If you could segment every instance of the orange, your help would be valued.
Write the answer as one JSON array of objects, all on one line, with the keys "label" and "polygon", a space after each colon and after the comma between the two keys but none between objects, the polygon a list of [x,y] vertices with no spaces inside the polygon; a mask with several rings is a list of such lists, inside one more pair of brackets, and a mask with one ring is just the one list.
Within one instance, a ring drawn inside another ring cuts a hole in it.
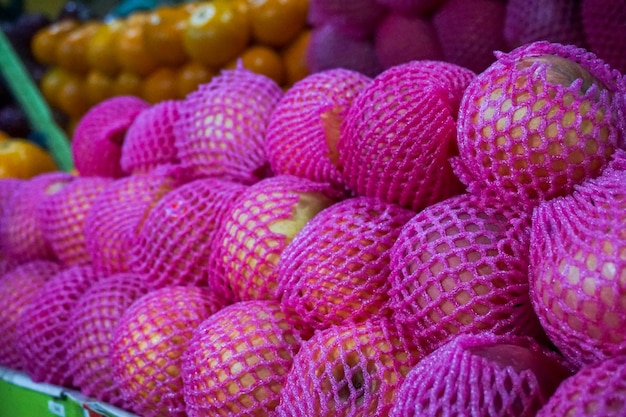
[{"label": "orange", "polygon": [[285,48],[282,52],[282,58],[284,63],[286,75],[286,86],[290,86],[309,75],[310,71],[307,62],[306,56],[311,34],[311,30],[302,31],[295,40],[285,47]]},{"label": "orange", "polygon": [[160,7],[150,13],[144,27],[144,44],[147,51],[158,63],[164,65],[177,66],[183,64],[188,58],[184,48],[182,40],[185,26],[190,14],[185,8],[179,7]]},{"label": "orange", "polygon": [[2,141],[10,139],[10,136],[3,131],[0,131],[0,141]]},{"label": "orange", "polygon": [[113,96],[129,95],[134,96],[140,97],[142,90],[142,79],[137,74],[126,71],[121,71],[114,80],[112,90]]},{"label": "orange", "polygon": [[87,60],[87,53],[90,40],[102,24],[101,22],[86,22],[69,33],[58,42],[56,50],[56,61],[59,66],[75,73],[86,73],[89,68],[89,64]]},{"label": "orange", "polygon": [[177,78],[177,73],[176,69],[168,67],[161,67],[153,72],[144,79],[142,89],[142,97],[150,103],[157,103],[164,100],[174,99],[178,99]]},{"label": "orange", "polygon": [[86,92],[84,78],[76,74],[68,73],[68,76],[60,87],[57,94],[57,102],[59,109],[71,117],[80,117],[91,107]]},{"label": "orange", "polygon": [[294,39],[306,26],[308,10],[308,0],[248,0],[250,21],[253,37],[257,42],[276,47],[284,46]]},{"label": "orange", "polygon": [[237,63],[240,58],[244,67],[256,73],[264,75],[274,80],[277,84],[281,85],[283,82],[285,70],[281,57],[275,50],[269,47],[260,45],[248,47],[239,58],[229,63],[226,67],[231,69],[236,67]]},{"label": "orange", "polygon": [[65,19],[54,23],[37,31],[31,41],[31,51],[36,60],[41,63],[49,65],[52,65],[56,64],[56,50],[60,40],[80,25],[78,21],[73,19]]},{"label": "orange", "polygon": [[178,69],[176,84],[177,84],[178,99],[179,98],[183,99],[190,93],[196,90],[199,85],[209,82],[212,77],[216,75],[216,72],[209,68],[195,61],[190,61]]},{"label": "orange", "polygon": [[219,68],[242,53],[250,39],[250,30],[247,12],[244,3],[237,1],[216,0],[196,7],[188,20],[183,37],[183,44],[188,55],[194,60],[212,68]]},{"label": "orange", "polygon": [[111,77],[101,72],[92,69],[88,74],[85,80],[85,89],[87,98],[92,106],[104,100],[113,96],[114,79]]},{"label": "orange", "polygon": [[90,68],[109,75],[114,75],[119,71],[120,66],[117,60],[116,51],[116,37],[124,25],[122,21],[118,20],[112,20],[112,21],[102,24],[96,31],[91,38],[88,45],[86,57]]},{"label": "orange", "polygon": [[135,13],[132,17],[127,19],[116,38],[116,52],[117,60],[122,69],[140,75],[146,75],[156,69],[158,64],[151,54],[145,48],[143,40],[144,30],[148,15],[144,13]]},{"label": "orange", "polygon": [[20,138],[11,138],[0,141],[0,178],[13,178],[28,179],[42,173],[54,171],[58,169],[55,162],[48,152],[31,142]]},{"label": "orange", "polygon": [[43,96],[49,104],[51,106],[58,107],[58,102],[59,92],[62,86],[63,86],[70,76],[69,72],[59,67],[50,67],[43,76],[40,82],[40,89]]}]

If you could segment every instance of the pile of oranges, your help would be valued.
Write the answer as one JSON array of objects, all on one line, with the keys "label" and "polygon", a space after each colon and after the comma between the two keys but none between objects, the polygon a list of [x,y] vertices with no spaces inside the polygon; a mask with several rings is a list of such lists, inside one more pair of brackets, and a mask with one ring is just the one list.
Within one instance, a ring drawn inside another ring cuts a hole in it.
[{"label": "pile of oranges", "polygon": [[58,170],[56,163],[48,151],[27,139],[11,137],[0,130],[0,179],[10,178],[21,179],[28,179],[40,174]]},{"label": "pile of oranges", "polygon": [[40,62],[50,66],[40,83],[41,91],[49,104],[67,114],[71,120],[70,125],[75,124],[88,109],[107,98],[120,95],[135,95],[153,103],[169,99],[181,99],[225,68],[234,68],[239,61],[248,69],[269,76],[285,89],[308,74],[305,56],[311,30],[307,23],[308,0],[211,0],[185,3],[175,6],[162,6],[150,11],[138,11],[125,18],[107,21],[91,21],[81,22],[69,19],[58,21],[36,33],[31,44],[33,55]]}]

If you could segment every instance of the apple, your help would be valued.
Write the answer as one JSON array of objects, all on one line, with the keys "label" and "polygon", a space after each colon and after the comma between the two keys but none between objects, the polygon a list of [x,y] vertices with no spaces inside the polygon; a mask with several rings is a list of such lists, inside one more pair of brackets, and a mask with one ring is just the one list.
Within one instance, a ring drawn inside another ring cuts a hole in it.
[{"label": "apple", "polygon": [[626,13],[622,3],[618,0],[582,0],[580,7],[584,32],[589,45],[590,51],[596,54],[623,74],[626,73],[626,29],[623,24],[626,17]]},{"label": "apple", "polygon": [[407,15],[419,15],[426,16],[430,15],[440,7],[447,0],[377,0],[377,2],[389,8],[393,11]]}]

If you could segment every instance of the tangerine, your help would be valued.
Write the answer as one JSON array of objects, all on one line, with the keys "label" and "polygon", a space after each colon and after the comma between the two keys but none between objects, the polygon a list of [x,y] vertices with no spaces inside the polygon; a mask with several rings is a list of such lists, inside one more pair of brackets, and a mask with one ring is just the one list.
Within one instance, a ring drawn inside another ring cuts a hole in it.
[{"label": "tangerine", "polygon": [[43,96],[50,106],[54,107],[58,107],[58,100],[59,92],[61,88],[67,80],[70,75],[65,69],[55,66],[48,69],[43,76],[40,82],[40,89]]},{"label": "tangerine", "polygon": [[250,21],[253,38],[258,42],[271,46],[278,47],[284,46],[293,40],[306,27],[309,1],[307,0],[248,0]]},{"label": "tangerine", "polygon": [[92,106],[113,96],[114,79],[108,75],[102,72],[95,70],[91,70],[88,74],[85,80],[85,87],[87,98]]},{"label": "tangerine", "polygon": [[35,59],[39,62],[48,65],[56,65],[56,50],[59,43],[65,36],[78,27],[80,24],[77,20],[71,19],[64,19],[43,28],[36,32],[31,41],[31,51]]},{"label": "tangerine", "polygon": [[281,54],[284,64],[285,70],[286,86],[290,86],[309,75],[310,71],[307,62],[307,50],[311,36],[311,30],[307,29],[299,34],[295,40],[285,47]]},{"label": "tangerine", "polygon": [[87,50],[87,62],[91,68],[111,76],[116,74],[120,70],[120,66],[117,60],[116,47],[117,42],[116,38],[123,26],[123,22],[119,20],[112,20],[101,25],[96,31],[91,38]]},{"label": "tangerine", "polygon": [[176,82],[177,86],[178,96],[181,100],[184,98],[190,93],[196,90],[199,85],[209,82],[212,77],[216,75],[215,71],[195,61],[190,61],[179,68]]},{"label": "tangerine", "polygon": [[112,92],[113,96],[123,96],[127,95],[140,97],[142,94],[142,86],[143,82],[140,76],[134,73],[127,71],[121,71],[113,81]]},{"label": "tangerine", "polygon": [[167,100],[178,98],[177,81],[177,73],[176,69],[169,67],[161,67],[152,72],[143,82],[142,91],[141,96],[147,101],[152,104]]},{"label": "tangerine", "polygon": [[278,53],[272,48],[261,45],[255,45],[246,49],[241,56],[227,65],[226,68],[232,69],[236,67],[238,61],[241,60],[243,67],[259,74],[262,74],[274,80],[277,84],[281,85],[283,83],[285,71],[283,61]]},{"label": "tangerine", "polygon": [[149,15],[145,13],[136,13],[127,19],[116,38],[116,52],[117,60],[122,70],[128,71],[143,76],[148,74],[157,68],[157,62],[151,54],[145,49],[143,38],[145,25]]},{"label": "tangerine", "polygon": [[35,144],[25,139],[19,138],[10,138],[0,141],[0,178],[11,178],[28,179],[40,174],[57,170],[57,166],[51,155],[42,148]]},{"label": "tangerine", "polygon": [[183,64],[188,58],[183,45],[182,39],[186,23],[190,14],[185,8],[179,7],[160,7],[149,14],[144,27],[144,44],[147,51],[159,64],[166,65],[177,66]]},{"label": "tangerine", "polygon": [[57,99],[58,108],[71,117],[79,117],[86,113],[90,106],[86,93],[84,78],[76,74],[68,72],[68,76],[58,90]]},{"label": "tangerine", "polygon": [[59,66],[75,73],[86,73],[89,69],[89,63],[87,60],[87,53],[90,40],[96,32],[98,28],[103,23],[94,21],[85,23],[73,30],[60,40],[57,46],[56,53],[56,61]]}]

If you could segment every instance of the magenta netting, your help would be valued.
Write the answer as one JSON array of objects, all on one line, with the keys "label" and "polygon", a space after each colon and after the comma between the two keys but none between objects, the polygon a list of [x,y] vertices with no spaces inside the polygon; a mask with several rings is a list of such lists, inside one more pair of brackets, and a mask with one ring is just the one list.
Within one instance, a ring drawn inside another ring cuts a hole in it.
[{"label": "magenta netting", "polygon": [[70,334],[69,355],[72,359],[69,368],[73,383],[85,395],[107,402],[125,409],[129,407],[128,403],[123,400],[119,386],[114,383],[110,355],[110,349],[114,331],[123,314],[135,300],[146,294],[149,290],[148,282],[144,276],[130,273],[121,273],[108,276],[92,285],[80,298],[72,310],[72,315],[69,321],[72,325]]},{"label": "magenta netting", "polygon": [[305,326],[292,324],[297,322],[292,312],[282,311],[278,302],[269,300],[254,300],[235,303],[210,316],[197,328],[183,358],[182,373],[184,384],[184,396],[189,417],[212,416],[226,416],[230,417],[270,415],[278,405],[280,391],[303,338],[310,337],[310,331]]},{"label": "magenta netting", "polygon": [[457,154],[455,99],[459,93],[475,76],[472,72],[449,63],[429,61],[414,61],[390,68],[375,78],[369,86],[365,87],[353,102],[342,124],[338,145],[340,169],[346,183],[357,195],[375,197],[416,211],[460,192],[462,185],[452,171],[448,158]]},{"label": "magenta netting", "polygon": [[113,182],[113,178],[97,177],[76,177],[59,191],[45,200],[40,206],[38,212],[38,219],[41,225],[44,238],[49,242],[56,256],[64,266],[88,265],[92,262],[87,248],[84,230],[85,220],[94,202],[102,191]]},{"label": "magenta netting", "polygon": [[135,243],[136,237],[150,211],[163,196],[185,182],[184,176],[180,177],[177,169],[158,169],[146,174],[136,174],[114,181],[98,196],[86,218],[84,231],[87,248],[94,268],[99,271],[109,274],[129,271],[129,262],[131,251]]},{"label": "magenta netting", "polygon": [[480,335],[462,335],[433,352],[417,364],[409,373],[398,391],[396,403],[389,417],[451,417],[455,416],[474,417],[502,417],[507,416],[534,417],[536,413],[546,402],[561,382],[572,374],[559,356],[538,344],[531,338],[492,335],[486,332]]},{"label": "magenta netting", "polygon": [[2,178],[0,181],[0,219],[2,219],[5,208],[7,206],[11,196],[19,187],[20,185],[24,184],[26,180],[20,179],[6,178]]},{"label": "magenta netting", "polygon": [[[458,131],[459,157],[453,159],[452,163],[456,174],[474,192],[481,192],[480,188],[489,188],[495,192],[530,201],[546,199],[571,192],[574,185],[599,174],[606,165],[619,140],[618,121],[614,118],[615,106],[610,93],[616,91],[619,76],[594,55],[582,49],[545,42],[536,42],[519,48],[508,54],[498,54],[498,61],[472,81],[465,91],[459,114]],[[573,83],[567,87],[560,84],[559,77]],[[551,64],[553,68],[550,82],[545,76]],[[573,61],[567,68],[562,66],[569,61]],[[568,75],[559,75],[563,70]]]},{"label": "magenta netting", "polygon": [[6,255],[0,252],[0,278],[6,273],[7,273],[11,271],[16,267],[20,265],[22,263],[12,259],[6,258]]},{"label": "magenta netting", "polygon": [[536,417],[561,417],[565,416],[586,417],[622,417],[626,408],[626,355],[619,355],[582,368],[573,376],[563,381],[542,409],[538,412]]},{"label": "magenta netting", "polygon": [[183,355],[187,349],[192,338],[194,331],[206,318],[223,308],[223,301],[208,289],[192,286],[172,286],[152,291],[134,301],[120,319],[114,333],[110,351],[114,383],[120,388],[125,401],[130,405],[130,409],[143,417],[186,417],[183,393],[183,379],[181,374]]},{"label": "magenta netting", "polygon": [[503,34],[503,30],[505,15],[505,2],[490,0],[448,0],[439,8],[433,17],[433,22],[439,38],[445,60],[452,63],[465,67],[477,73],[483,72],[495,59],[492,51],[501,50],[507,50]]},{"label": "magenta netting", "polygon": [[283,94],[281,88],[271,79],[238,66],[235,70],[223,70],[220,75],[212,78],[210,82],[199,86],[197,90],[189,94],[179,107],[180,119],[175,125],[176,147],[181,163],[193,171],[197,177],[219,177],[249,184],[265,177],[267,161],[265,150],[265,134],[271,113]]},{"label": "magenta netting", "polygon": [[504,37],[509,48],[515,48],[528,43],[542,40],[564,44],[572,44],[583,48],[587,47],[587,43],[583,28],[580,9],[581,5],[579,1],[561,0],[507,0],[506,5],[506,14],[504,18]]},{"label": "magenta netting", "polygon": [[275,415],[282,417],[326,417],[387,416],[394,403],[397,391],[408,372],[429,352],[422,346],[418,345],[413,335],[407,333],[390,320],[371,320],[359,324],[347,323],[316,332],[311,339],[303,342],[299,351],[293,359],[293,364],[280,393],[280,402]]},{"label": "magenta netting", "polygon": [[444,4],[448,0],[377,0],[377,2],[393,10],[406,14],[428,15],[435,11]]},{"label": "magenta netting", "polygon": [[153,105],[139,113],[127,130],[122,146],[120,164],[124,172],[131,173],[145,173],[160,165],[169,164],[174,164],[179,162],[175,145],[175,137],[174,128],[175,124],[180,117],[179,105],[183,102],[171,100],[167,100]]},{"label": "magenta netting", "polygon": [[130,270],[145,275],[153,287],[157,288],[167,285],[176,285],[191,284],[206,287],[210,282],[209,262],[212,256],[213,247],[221,226],[225,221],[235,201],[248,186],[229,181],[211,178],[196,180],[181,186],[164,196],[150,212],[137,236],[130,255],[129,264]]},{"label": "magenta netting", "polygon": [[38,175],[24,182],[12,195],[5,208],[3,216],[0,220],[0,251],[9,258],[21,262],[40,259],[55,259],[54,252],[50,244],[44,237],[42,228],[38,219],[38,210],[40,205],[50,196],[57,192],[74,179],[73,175],[62,172],[55,172]]},{"label": "magenta netting", "polygon": [[315,182],[294,176],[280,175],[262,180],[246,189],[234,202],[217,233],[210,263],[209,285],[223,297],[234,300],[277,299],[278,278],[276,268],[282,252],[304,225],[308,221],[319,212],[337,201],[339,193],[328,184]]},{"label": "magenta netting", "polygon": [[531,235],[530,276],[531,299],[547,335],[564,356],[578,366],[594,363],[626,349],[626,336],[622,330],[626,324],[626,312],[620,304],[626,289],[626,283],[620,279],[626,272],[624,224],[626,220],[626,171],[607,170],[603,175],[582,185],[571,195],[540,204],[534,211]]},{"label": "magenta netting", "polygon": [[18,322],[23,311],[28,304],[37,297],[37,292],[52,276],[61,271],[60,265],[55,262],[49,261],[37,260],[20,265],[0,277],[0,333],[2,340],[0,344],[0,365],[15,369],[22,370],[22,356],[18,348]]},{"label": "magenta netting", "polygon": [[368,197],[357,197],[337,203],[321,212],[311,220],[284,250],[277,267],[281,306],[295,310],[308,324],[317,329],[322,329],[347,321],[361,322],[378,315],[390,315],[388,300],[390,265],[390,251],[402,228],[416,213],[392,204]]},{"label": "magenta netting", "polygon": [[312,0],[309,2],[308,21],[314,26],[320,26],[329,24],[336,28],[341,32],[350,37],[356,39],[364,39],[368,37],[379,22],[386,13],[385,7],[380,4],[375,0],[345,0],[341,1],[331,0]]},{"label": "magenta netting", "polygon": [[320,182],[329,182],[338,187],[343,187],[343,180],[336,166],[337,146],[340,124],[353,101],[362,89],[371,82],[371,79],[355,71],[338,68],[312,74],[294,84],[283,96],[276,106],[270,118],[266,136],[266,151],[272,170],[276,175],[289,174]]},{"label": "magenta netting", "polygon": [[626,74],[626,25],[623,24],[626,20],[626,8],[622,0],[582,0],[581,5],[581,10],[583,26],[588,43],[591,51],[595,53],[601,58],[624,74]]},{"label": "magenta netting", "polygon": [[85,266],[75,266],[63,270],[52,277],[43,285],[32,300],[24,309],[18,321],[18,348],[22,356],[22,365],[26,373],[36,382],[43,382],[61,386],[72,387],[72,376],[68,373],[70,364],[73,358],[68,355],[70,344],[70,335],[73,324],[70,320],[74,308],[81,295],[92,285],[105,276],[95,273],[91,267]]},{"label": "magenta netting", "polygon": [[439,345],[452,339],[457,334],[489,331],[499,334],[542,335],[541,327],[535,314],[529,296],[528,271],[529,253],[530,217],[519,211],[483,201],[465,193],[428,207],[411,219],[404,227],[391,250],[390,303],[395,319],[435,345]]},{"label": "magenta netting", "polygon": [[81,119],[74,132],[71,144],[71,148],[76,170],[83,176],[123,177],[125,174],[120,165],[122,145],[126,133],[137,115],[151,105],[145,101],[135,96],[117,96],[106,100],[92,107]]}]

